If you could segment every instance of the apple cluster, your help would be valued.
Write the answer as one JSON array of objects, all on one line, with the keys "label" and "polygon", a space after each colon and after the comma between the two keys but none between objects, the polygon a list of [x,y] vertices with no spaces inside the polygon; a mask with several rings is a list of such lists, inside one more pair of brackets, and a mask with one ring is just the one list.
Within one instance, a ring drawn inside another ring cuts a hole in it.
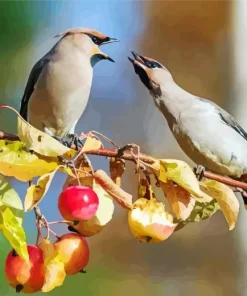
[{"label": "apple cluster", "polygon": [[[38,243],[35,245],[27,245],[27,249],[29,257],[29,262],[24,261],[16,252],[14,249],[9,252],[5,261],[5,273],[8,284],[15,288],[17,292],[32,293],[40,291],[44,285],[45,275],[44,252]],[[58,208],[63,218],[67,221],[68,225],[77,224],[81,221],[88,220],[94,216],[99,206],[99,198],[95,191],[89,187],[81,186],[72,186],[65,189],[60,195],[58,199]],[[53,244],[54,248],[60,256],[64,265],[64,270],[67,275],[72,275],[83,271],[88,264],[90,253],[87,241],[84,236],[77,231],[76,233],[72,232],[67,233],[58,238]]]}]

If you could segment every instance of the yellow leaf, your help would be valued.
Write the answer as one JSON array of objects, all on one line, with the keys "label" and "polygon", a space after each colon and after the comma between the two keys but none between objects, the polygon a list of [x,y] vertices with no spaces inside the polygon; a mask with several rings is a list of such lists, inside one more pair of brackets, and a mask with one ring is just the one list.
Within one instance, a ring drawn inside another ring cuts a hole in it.
[{"label": "yellow leaf", "polygon": [[63,166],[59,166],[52,172],[44,175],[39,178],[36,185],[32,185],[27,189],[26,198],[25,196],[24,206],[25,212],[29,211],[35,207],[43,198],[47,192],[50,186],[52,180],[55,174],[60,167],[62,167]]},{"label": "yellow leaf", "polygon": [[97,149],[101,148],[102,144],[98,139],[92,136],[88,136],[85,143],[80,152],[80,153],[84,153],[92,150],[97,150]]},{"label": "yellow leaf", "polygon": [[57,140],[47,134],[46,134],[32,126],[19,116],[18,117],[18,135],[22,142],[26,144],[27,149],[32,150],[42,155],[47,156],[53,157],[62,156],[66,158],[71,158],[76,154],[75,150],[67,147],[58,142]]},{"label": "yellow leaf", "polygon": [[12,212],[15,216],[21,226],[23,219],[23,207],[22,202],[18,194],[17,193],[10,185],[2,175],[0,175],[0,195],[1,211],[3,211],[8,207]]},{"label": "yellow leaf", "polygon": [[43,239],[40,244],[39,246],[43,251],[44,256],[45,276],[45,280],[44,284],[42,288],[42,292],[48,292],[52,290],[57,287],[62,285],[65,279],[66,275],[64,268],[64,264],[62,259],[61,257],[55,249],[53,244],[47,239]]},{"label": "yellow leaf", "polygon": [[[192,196],[194,198],[199,202],[209,202],[213,199],[211,197],[200,190],[199,182],[198,181],[193,171],[190,166],[186,163],[182,161],[178,160],[164,159],[160,160],[160,167],[157,173],[157,170],[156,172],[158,177],[161,182],[165,183],[169,180],[173,181],[189,192]],[[157,164],[155,164],[155,168],[157,169]]]},{"label": "yellow leaf", "polygon": [[195,199],[191,197],[190,193],[180,186],[171,182],[171,181],[166,182],[168,183],[160,183],[161,187],[163,190],[165,194],[170,206],[172,210],[175,214],[178,219],[186,220],[190,215],[194,208],[195,204]]},{"label": "yellow leaf", "polygon": [[113,181],[119,186],[121,186],[121,178],[125,170],[125,160],[123,160],[119,158],[112,157],[110,160],[110,175]]},{"label": "yellow leaf", "polygon": [[27,152],[26,148],[24,143],[17,141],[12,142],[5,140],[0,140],[0,173],[6,176],[14,177],[19,180],[25,182],[29,181],[38,176],[43,175],[50,172],[55,170],[59,164],[57,158],[51,158],[39,155],[35,153]]},{"label": "yellow leaf", "polygon": [[27,249],[25,232],[20,222],[18,221],[13,213],[10,208],[5,208],[7,207],[2,208],[2,204],[0,200],[0,230],[13,248],[20,257],[27,262],[29,262],[29,257]]},{"label": "yellow leaf", "polygon": [[226,185],[216,181],[212,180],[205,180],[207,181],[200,182],[201,190],[202,190],[206,193],[214,198],[218,202],[219,206],[225,217],[227,221],[229,226],[229,230],[230,230],[234,229],[238,217],[239,209],[239,202],[237,198],[231,188]]}]

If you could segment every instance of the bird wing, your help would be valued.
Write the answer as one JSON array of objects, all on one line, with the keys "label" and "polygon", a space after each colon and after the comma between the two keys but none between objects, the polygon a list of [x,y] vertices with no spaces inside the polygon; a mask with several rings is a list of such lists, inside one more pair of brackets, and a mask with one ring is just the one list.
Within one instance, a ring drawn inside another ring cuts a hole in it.
[{"label": "bird wing", "polygon": [[233,129],[246,140],[247,140],[247,133],[234,118],[233,116],[223,109],[216,104],[206,99],[200,98],[200,100],[210,104],[214,106],[216,111],[218,114],[222,122],[227,125]]},{"label": "bird wing", "polygon": [[33,67],[30,73],[21,102],[20,113],[21,116],[26,120],[27,120],[28,106],[29,100],[34,90],[35,86],[44,67],[50,61],[52,54],[52,52],[49,52],[36,63]]}]

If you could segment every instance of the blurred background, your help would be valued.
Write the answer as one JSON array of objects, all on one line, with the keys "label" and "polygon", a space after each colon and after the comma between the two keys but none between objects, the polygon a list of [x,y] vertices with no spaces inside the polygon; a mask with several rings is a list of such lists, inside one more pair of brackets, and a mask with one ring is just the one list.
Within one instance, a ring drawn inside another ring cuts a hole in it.
[{"label": "blurred background", "polygon": [[[7,104],[19,109],[21,99],[31,68],[57,41],[53,36],[65,29],[78,26],[94,28],[110,36],[118,38],[122,41],[103,48],[117,63],[100,62],[95,68],[93,86],[89,104],[77,127],[77,132],[96,130],[111,138],[121,146],[133,142],[141,146],[143,152],[162,158],[175,158],[185,160],[192,164],[180,149],[171,135],[164,118],[155,107],[149,93],[140,82],[127,58],[131,50],[157,59],[171,71],[176,82],[191,93],[213,100],[234,115],[247,130],[246,106],[247,86],[247,1],[241,1],[116,1],[0,1],[0,104]],[[102,296],[107,295],[183,295],[218,296],[247,295],[247,242],[246,238],[247,224],[247,214],[240,199],[241,209],[238,223],[234,231],[228,233],[228,227],[220,212],[208,221],[190,225],[175,234],[166,242],[158,244],[140,244],[130,233],[127,222],[127,213],[116,206],[114,218],[106,228],[98,235],[89,239],[91,250],[91,259],[86,273],[67,278],[63,286],[52,291],[51,295],[67,295],[71,293],[78,295]],[[41,206],[48,220],[60,219],[57,209],[57,197],[61,190],[64,176],[57,175]],[[5,295],[14,295],[15,291],[6,285],[3,271],[4,259],[10,248],[6,241],[0,235],[0,294]],[[10,111],[0,111],[0,129],[9,132],[16,132],[16,115]],[[133,170],[133,166],[129,166],[124,178],[123,187],[135,196],[137,191]],[[25,217],[25,226],[29,243],[34,243],[35,239],[34,213],[28,213]],[[10,181],[23,199],[27,185],[12,180]],[[108,167],[104,158],[93,158],[94,165],[107,171]],[[58,233],[67,231],[60,228]]]}]

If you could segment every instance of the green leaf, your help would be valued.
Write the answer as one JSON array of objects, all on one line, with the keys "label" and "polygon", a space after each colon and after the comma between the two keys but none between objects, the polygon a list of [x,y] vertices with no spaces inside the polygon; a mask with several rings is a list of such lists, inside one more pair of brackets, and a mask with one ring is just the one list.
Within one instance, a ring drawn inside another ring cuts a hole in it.
[{"label": "green leaf", "polygon": [[19,256],[27,262],[29,261],[29,258],[27,248],[25,232],[20,222],[18,221],[13,213],[10,208],[5,208],[3,211],[0,204],[0,230],[16,252]]},{"label": "green leaf", "polygon": [[12,212],[15,216],[19,223],[22,224],[23,216],[23,207],[22,202],[18,194],[17,193],[10,185],[2,175],[0,175],[0,195],[1,211],[3,211],[8,207]]},{"label": "green leaf", "polygon": [[59,164],[58,159],[56,158],[42,156],[36,153],[28,152],[26,148],[24,143],[17,141],[0,140],[0,174],[7,176],[15,177],[18,180],[26,182],[34,178],[51,172],[55,170]]},{"label": "green leaf", "polygon": [[195,206],[189,217],[184,221],[180,221],[178,225],[175,230],[176,231],[178,231],[189,223],[195,222],[199,222],[202,220],[203,220],[207,219],[211,217],[220,209],[219,205],[215,199],[214,198],[211,202],[205,203],[201,203],[197,202],[196,201]]}]

